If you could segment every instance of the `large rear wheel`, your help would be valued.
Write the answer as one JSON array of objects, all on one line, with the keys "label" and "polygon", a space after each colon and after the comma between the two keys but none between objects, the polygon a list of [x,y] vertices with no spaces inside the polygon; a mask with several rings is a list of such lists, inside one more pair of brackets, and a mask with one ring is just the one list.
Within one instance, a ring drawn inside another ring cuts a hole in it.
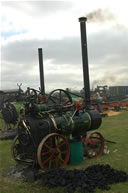
[{"label": "large rear wheel", "polygon": [[46,171],[53,168],[63,168],[67,163],[69,159],[70,152],[69,147],[69,145],[66,138],[62,135],[55,133],[53,133],[48,135],[44,138],[43,139],[39,145],[37,153],[37,159],[40,166],[40,167]]}]

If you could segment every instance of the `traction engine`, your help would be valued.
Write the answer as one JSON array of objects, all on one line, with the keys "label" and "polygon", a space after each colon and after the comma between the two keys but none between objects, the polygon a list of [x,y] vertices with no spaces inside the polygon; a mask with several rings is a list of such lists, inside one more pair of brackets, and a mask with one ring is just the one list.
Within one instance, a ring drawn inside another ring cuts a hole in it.
[{"label": "traction engine", "polygon": [[86,139],[84,144],[87,151],[87,153],[90,157],[94,157],[98,156],[103,152],[104,146],[103,139],[101,135],[97,132],[95,132],[86,138],[87,132],[94,130],[99,128],[102,122],[100,113],[95,109],[92,108],[90,101],[90,93],[89,80],[88,65],[87,52],[86,33],[85,26],[86,18],[80,18],[81,36],[82,49],[83,67],[83,72],[85,92],[85,102],[82,106],[74,104],[70,95],[68,92],[62,89],[58,89],[54,90],[46,97],[46,101],[37,103],[37,95],[35,90],[35,92],[24,105],[24,111],[20,116],[17,127],[17,135],[13,142],[12,147],[12,155],[15,160],[20,163],[24,163],[26,165],[38,165],[44,170],[48,170],[52,168],[56,168],[63,167],[68,163],[70,155],[69,141],[73,139],[78,140]]}]

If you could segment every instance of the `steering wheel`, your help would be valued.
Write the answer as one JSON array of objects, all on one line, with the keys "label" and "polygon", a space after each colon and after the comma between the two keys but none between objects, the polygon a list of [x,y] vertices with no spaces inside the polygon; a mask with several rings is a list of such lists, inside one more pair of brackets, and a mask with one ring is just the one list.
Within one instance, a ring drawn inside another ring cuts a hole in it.
[{"label": "steering wheel", "polygon": [[49,94],[47,98],[46,103],[49,105],[53,105],[64,106],[62,107],[69,105],[73,104],[72,103],[72,99],[68,92],[62,89],[56,89],[51,92]]}]

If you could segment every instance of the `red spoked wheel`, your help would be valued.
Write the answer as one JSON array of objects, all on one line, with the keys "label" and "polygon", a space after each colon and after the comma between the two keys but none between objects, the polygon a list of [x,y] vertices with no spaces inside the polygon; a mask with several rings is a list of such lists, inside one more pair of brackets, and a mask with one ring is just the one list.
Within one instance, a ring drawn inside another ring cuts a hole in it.
[{"label": "red spoked wheel", "polygon": [[98,132],[94,132],[92,133],[88,136],[87,136],[85,144],[85,152],[89,158],[92,158],[99,157],[103,154],[104,150],[104,139],[102,135]]},{"label": "red spoked wheel", "polygon": [[55,133],[53,133],[48,135],[44,138],[43,139],[39,145],[37,152],[37,159],[40,166],[40,167],[46,171],[53,168],[63,168],[67,163],[69,159],[70,153],[69,145],[65,137],[62,135]]}]

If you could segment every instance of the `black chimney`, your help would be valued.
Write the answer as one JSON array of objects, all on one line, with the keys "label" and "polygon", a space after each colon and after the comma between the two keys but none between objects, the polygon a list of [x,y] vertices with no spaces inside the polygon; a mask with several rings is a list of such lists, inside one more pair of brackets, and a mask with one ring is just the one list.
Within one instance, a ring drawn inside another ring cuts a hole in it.
[{"label": "black chimney", "polygon": [[81,36],[81,43],[82,53],[83,69],[83,76],[84,82],[85,98],[85,102],[87,109],[90,109],[91,104],[90,99],[90,90],[89,75],[88,60],[87,44],[86,31],[86,23],[87,19],[86,17],[82,17],[80,18],[79,19],[80,24]]},{"label": "black chimney", "polygon": [[40,76],[40,84],[41,94],[45,94],[45,90],[44,79],[44,74],[43,63],[43,59],[42,48],[38,48],[39,64]]}]

